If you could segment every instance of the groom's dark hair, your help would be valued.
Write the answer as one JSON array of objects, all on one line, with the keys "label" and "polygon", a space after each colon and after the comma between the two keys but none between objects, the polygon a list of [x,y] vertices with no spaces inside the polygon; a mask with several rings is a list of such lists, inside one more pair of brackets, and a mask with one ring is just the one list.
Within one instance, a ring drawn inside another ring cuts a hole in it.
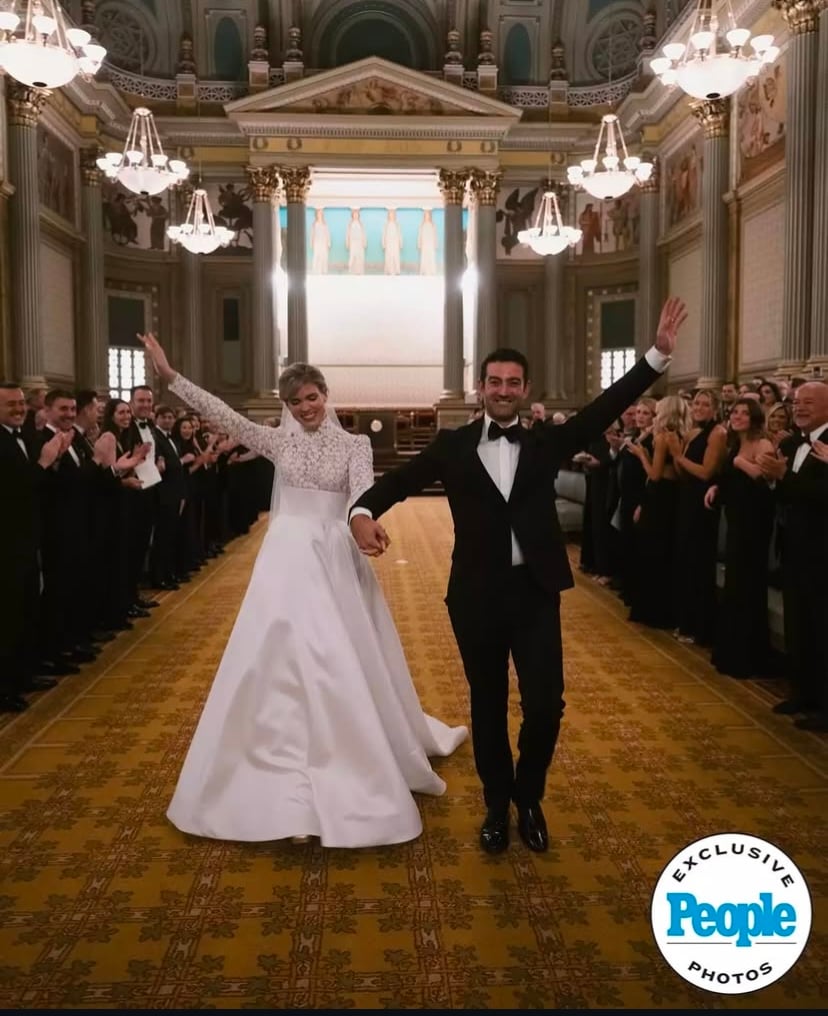
[{"label": "groom's dark hair", "polygon": [[506,347],[501,347],[488,354],[482,362],[480,368],[479,379],[481,383],[485,382],[488,365],[494,362],[503,363],[516,363],[522,367],[525,382],[529,380],[529,364],[527,358],[520,351]]}]

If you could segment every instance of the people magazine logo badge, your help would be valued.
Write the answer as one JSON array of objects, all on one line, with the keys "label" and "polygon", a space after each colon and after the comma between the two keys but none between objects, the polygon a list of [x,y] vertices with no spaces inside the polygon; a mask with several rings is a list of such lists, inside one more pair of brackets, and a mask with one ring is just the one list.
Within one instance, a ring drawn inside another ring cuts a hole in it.
[{"label": "people magazine logo badge", "polygon": [[806,945],[811,928],[812,908],[808,885],[794,862],[775,845],[756,837],[736,832],[705,837],[680,850],[664,868],[656,885],[651,904],[651,920],[654,937],[663,957],[676,973],[695,986],[722,994],[739,994],[759,990],[777,981],[795,964]]}]

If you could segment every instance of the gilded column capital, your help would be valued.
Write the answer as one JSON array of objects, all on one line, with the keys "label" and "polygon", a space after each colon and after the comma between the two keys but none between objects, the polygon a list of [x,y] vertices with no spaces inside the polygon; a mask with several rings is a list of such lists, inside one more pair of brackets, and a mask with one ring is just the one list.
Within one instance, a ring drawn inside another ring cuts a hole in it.
[{"label": "gilded column capital", "polygon": [[80,165],[82,182],[84,186],[96,187],[100,186],[103,176],[103,172],[97,165],[97,158],[102,154],[102,150],[96,145],[80,149]]},{"label": "gilded column capital", "polygon": [[282,166],[279,171],[284,188],[287,203],[304,203],[308,195],[311,179],[310,167],[305,166]]},{"label": "gilded column capital", "polygon": [[793,34],[806,34],[816,32],[818,28],[818,17],[820,8],[826,5],[818,0],[773,0],[773,7],[781,12],[788,26]]},{"label": "gilded column capital", "polygon": [[274,193],[279,188],[279,174],[274,166],[262,167],[247,166],[246,169],[252,190],[254,202],[269,203]]},{"label": "gilded column capital", "polygon": [[37,124],[38,120],[47,100],[51,94],[50,90],[37,88],[25,85],[11,78],[7,78],[6,93],[8,112],[8,121],[10,126],[34,128]]},{"label": "gilded column capital", "polygon": [[463,203],[469,173],[467,169],[459,170],[440,169],[438,183],[445,203],[450,205]]},{"label": "gilded column capital", "polygon": [[696,101],[690,104],[693,114],[703,127],[705,138],[718,138],[727,136],[729,125],[729,101],[726,97],[716,99],[705,99]]},{"label": "gilded column capital", "polygon": [[470,182],[473,193],[479,205],[484,206],[495,206],[498,192],[503,174],[501,170],[485,170],[473,169],[471,173]]}]

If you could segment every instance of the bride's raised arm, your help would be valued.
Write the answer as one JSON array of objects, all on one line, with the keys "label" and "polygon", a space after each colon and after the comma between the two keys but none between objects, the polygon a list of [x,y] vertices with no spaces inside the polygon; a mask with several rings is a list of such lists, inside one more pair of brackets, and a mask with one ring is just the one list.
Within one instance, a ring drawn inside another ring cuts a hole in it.
[{"label": "bride's raised arm", "polygon": [[156,374],[168,384],[169,389],[187,404],[197,410],[230,436],[254,451],[274,461],[278,458],[282,435],[278,429],[255,423],[232,409],[223,401],[182,376],[169,363],[165,351],[152,333],[137,335],[151,358]]}]

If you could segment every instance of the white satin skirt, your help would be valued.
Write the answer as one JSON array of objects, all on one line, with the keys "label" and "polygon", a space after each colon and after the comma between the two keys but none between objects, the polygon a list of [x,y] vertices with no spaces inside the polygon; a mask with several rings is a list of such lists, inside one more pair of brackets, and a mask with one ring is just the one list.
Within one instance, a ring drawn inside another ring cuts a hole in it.
[{"label": "white satin skirt", "polygon": [[346,523],[347,495],[282,487],[278,513],[270,525],[254,567],[252,577],[181,772],[167,816],[182,831],[200,836],[237,841],[266,841],[301,835],[317,835],[325,847],[356,847],[398,843],[416,838],[423,829],[412,791],[440,796],[446,784],[431,768],[429,756],[449,756],[468,736],[466,727],[451,727],[423,713],[392,618],[369,562],[358,551]]}]

